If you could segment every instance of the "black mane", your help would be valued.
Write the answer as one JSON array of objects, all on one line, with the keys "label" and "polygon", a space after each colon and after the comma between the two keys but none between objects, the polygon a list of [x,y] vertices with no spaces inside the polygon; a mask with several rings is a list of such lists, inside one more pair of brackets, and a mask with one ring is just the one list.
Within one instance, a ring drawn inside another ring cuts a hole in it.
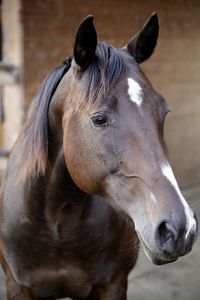
[{"label": "black mane", "polygon": [[19,140],[22,146],[22,150],[19,156],[18,167],[19,177],[25,179],[45,172],[48,156],[48,113],[49,105],[54,94],[60,82],[65,74],[71,66],[71,58],[65,60],[62,66],[57,68],[48,74],[44,80],[33,101],[29,110],[27,118],[21,133],[19,137]]}]

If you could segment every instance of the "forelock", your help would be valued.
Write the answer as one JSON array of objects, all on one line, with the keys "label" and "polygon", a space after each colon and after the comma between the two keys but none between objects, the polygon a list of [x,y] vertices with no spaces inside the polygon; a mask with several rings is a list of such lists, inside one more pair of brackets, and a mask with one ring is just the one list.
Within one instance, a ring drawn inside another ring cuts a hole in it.
[{"label": "forelock", "polygon": [[119,50],[110,46],[103,42],[102,43],[98,43],[96,51],[95,59],[82,74],[77,74],[77,86],[78,98],[77,95],[75,99],[77,110],[81,106],[85,106],[89,108],[103,102],[106,96],[113,86],[115,84],[124,78],[127,72],[127,66],[124,58]]}]

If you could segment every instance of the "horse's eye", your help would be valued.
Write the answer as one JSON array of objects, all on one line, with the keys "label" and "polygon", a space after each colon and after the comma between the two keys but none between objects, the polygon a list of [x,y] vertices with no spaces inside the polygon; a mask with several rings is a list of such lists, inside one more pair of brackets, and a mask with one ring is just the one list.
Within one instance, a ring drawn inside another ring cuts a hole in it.
[{"label": "horse's eye", "polygon": [[94,126],[107,126],[109,125],[108,120],[106,116],[102,114],[96,114],[92,116],[91,119]]}]

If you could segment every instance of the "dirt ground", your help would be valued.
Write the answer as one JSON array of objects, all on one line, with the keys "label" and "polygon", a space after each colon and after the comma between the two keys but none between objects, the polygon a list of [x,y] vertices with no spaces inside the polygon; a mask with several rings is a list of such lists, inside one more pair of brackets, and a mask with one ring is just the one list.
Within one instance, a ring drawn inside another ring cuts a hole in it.
[{"label": "dirt ground", "polygon": [[[136,267],[129,277],[128,300],[200,300],[200,234],[192,252],[186,256],[181,258],[176,262],[168,265],[158,266],[154,266],[145,256],[142,250]],[[194,187],[185,192],[185,196],[193,209],[196,213],[199,220],[200,220],[200,186],[198,187]],[[3,274],[0,270],[0,300],[5,300],[5,295]]]}]

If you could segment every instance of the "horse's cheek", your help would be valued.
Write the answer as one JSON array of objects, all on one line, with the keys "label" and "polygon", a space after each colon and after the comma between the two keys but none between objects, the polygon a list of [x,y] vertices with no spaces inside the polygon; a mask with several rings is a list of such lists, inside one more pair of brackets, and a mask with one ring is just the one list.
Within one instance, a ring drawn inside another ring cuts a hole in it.
[{"label": "horse's cheek", "polygon": [[[69,141],[71,142],[65,144],[64,147],[64,155],[67,168],[70,175],[75,184],[83,191],[89,194],[93,194],[98,192],[100,187],[99,186],[99,179],[98,169],[92,168],[91,169],[91,165],[94,165],[94,163],[91,158],[91,157],[88,153],[87,149],[81,149],[85,147],[83,147],[81,142],[77,143],[77,140],[73,138]],[[75,148],[78,151],[74,151]],[[68,136],[68,141],[69,139],[69,134]]]}]

